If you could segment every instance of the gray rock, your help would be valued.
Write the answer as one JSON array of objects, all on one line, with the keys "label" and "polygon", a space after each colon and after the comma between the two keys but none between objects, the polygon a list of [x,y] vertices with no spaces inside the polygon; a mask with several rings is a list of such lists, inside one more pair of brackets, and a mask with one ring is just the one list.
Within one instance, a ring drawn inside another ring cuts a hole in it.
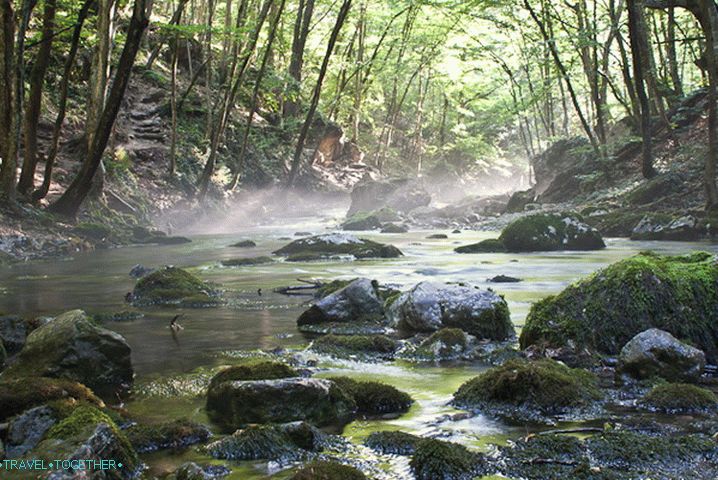
[{"label": "gray rock", "polygon": [[377,284],[366,278],[362,278],[354,281],[345,287],[321,299],[301,315],[297,321],[298,325],[319,324],[329,322],[343,322],[379,320],[384,315],[383,302],[379,295]]},{"label": "gray rock", "polygon": [[420,185],[406,178],[375,181],[373,180],[363,181],[356,185],[351,194],[352,201],[347,216],[358,212],[366,211],[373,211],[383,207],[388,207],[400,212],[409,212],[417,208],[429,205],[431,201],[431,195]]},{"label": "gray rock", "polygon": [[478,289],[473,287],[426,282],[422,282],[400,296],[390,307],[388,315],[397,328],[420,332],[432,332],[447,327],[458,328],[480,339],[504,340],[514,335],[514,330],[510,319],[507,305],[504,299],[492,291]]},{"label": "gray rock", "polygon": [[143,277],[155,271],[154,269],[146,267],[141,264],[137,264],[132,267],[129,273],[130,277],[138,279]]},{"label": "gray rock", "polygon": [[17,316],[0,316],[0,338],[2,341],[8,354],[12,355],[20,351],[24,345],[28,334],[28,325],[23,319]]},{"label": "gray rock", "polygon": [[189,462],[180,466],[175,473],[176,480],[211,480],[224,477],[230,474],[231,470],[225,466],[221,465],[199,465],[193,462]]},{"label": "gray rock", "polygon": [[36,329],[28,336],[26,346],[17,357],[17,361],[4,373],[8,378],[28,376],[44,376],[54,378],[65,378],[80,382],[95,390],[114,389],[132,384],[133,372],[130,355],[131,350],[124,338],[120,335],[97,325],[81,310],[73,310],[63,314],[47,324]]},{"label": "gray rock", "polygon": [[17,458],[23,456],[38,444],[44,435],[56,422],[56,418],[52,409],[46,406],[40,406],[28,410],[13,418],[9,425],[7,436],[6,454],[7,458]]},{"label": "gray rock", "polygon": [[702,373],[705,366],[705,355],[702,351],[680,341],[667,332],[655,328],[641,332],[631,339],[622,349],[619,358],[618,370],[639,379],[643,379],[658,376],[670,381],[696,381]]}]

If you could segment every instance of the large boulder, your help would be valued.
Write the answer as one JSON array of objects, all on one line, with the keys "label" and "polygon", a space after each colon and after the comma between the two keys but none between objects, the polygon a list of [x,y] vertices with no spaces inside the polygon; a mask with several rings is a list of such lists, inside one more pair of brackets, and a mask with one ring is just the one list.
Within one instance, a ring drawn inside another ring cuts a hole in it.
[{"label": "large boulder", "polygon": [[571,250],[594,250],[604,248],[605,245],[598,231],[584,223],[578,215],[566,213],[567,214],[538,214],[526,216],[516,220],[507,226],[503,231],[499,239],[508,252],[516,252]]},{"label": "large boulder", "polygon": [[214,288],[193,274],[177,267],[169,266],[151,273],[141,278],[128,298],[133,305],[137,306],[160,305],[179,305],[187,307],[215,306],[220,303],[219,292]]},{"label": "large boulder", "polygon": [[352,235],[336,233],[332,233],[298,239],[272,253],[276,255],[285,256],[289,260],[303,258],[323,258],[338,255],[351,255],[357,258],[394,258],[402,256],[402,252],[397,248],[393,246],[358,238]]},{"label": "large boulder", "polygon": [[718,315],[718,263],[712,253],[696,252],[685,256],[664,256],[651,253],[642,253],[614,264],[567,288],[560,294],[543,299],[532,306],[520,337],[521,349],[532,345],[586,349],[603,354],[616,355],[626,343],[639,333],[651,328],[660,328],[704,351],[709,362],[718,361],[718,323],[714,320]]},{"label": "large boulder", "polygon": [[355,186],[351,194],[352,202],[347,216],[350,216],[358,212],[367,212],[376,210],[384,207],[388,207],[400,212],[410,212],[416,208],[426,206],[431,203],[431,195],[421,186],[405,178],[400,179],[384,180],[377,181],[371,180],[361,182]]},{"label": "large boulder", "polygon": [[702,373],[705,366],[705,354],[700,350],[681,342],[669,333],[659,329],[653,328],[640,333],[634,337],[622,348],[619,358],[619,370],[639,379],[647,379],[653,377],[661,377],[669,381],[696,381]]},{"label": "large boulder", "polygon": [[311,307],[302,314],[297,321],[298,325],[316,324],[330,322],[373,321],[380,320],[384,313],[383,302],[380,296],[377,283],[365,278],[361,278],[354,281],[345,287],[320,299]]},{"label": "large boulder", "polygon": [[249,424],[262,423],[283,423],[304,420],[319,426],[338,424],[351,418],[356,408],[354,401],[345,391],[332,381],[323,379],[293,377],[273,380],[233,381],[214,382],[208,391],[208,411],[213,421],[229,429],[237,429]]},{"label": "large boulder", "polygon": [[357,212],[348,217],[341,225],[342,230],[347,231],[356,231],[380,229],[384,223],[397,221],[402,218],[392,209],[387,207],[385,207],[378,210],[370,212]]},{"label": "large boulder", "polygon": [[548,202],[553,203],[571,200],[582,191],[582,175],[595,173],[599,167],[590,144],[585,138],[579,137],[559,140],[550,146],[547,150],[531,159],[531,164],[534,172],[536,183],[534,187],[536,193],[542,203]]},{"label": "large boulder", "polygon": [[458,328],[480,339],[503,340],[510,338],[514,333],[507,304],[504,299],[494,292],[467,286],[451,285],[429,282],[422,282],[396,299],[389,309],[388,316],[397,327],[403,330],[419,332],[433,332],[446,327]]},{"label": "large boulder", "polygon": [[697,219],[691,215],[687,215],[679,217],[674,217],[663,215],[645,215],[632,230],[630,236],[632,240],[655,240],[678,241],[694,241],[698,239],[702,236]]},{"label": "large boulder", "polygon": [[12,378],[29,377],[49,377],[70,379],[82,383],[95,390],[127,388],[133,382],[133,371],[130,355],[132,350],[121,335],[96,325],[82,310],[74,310],[65,313],[33,331],[28,337],[24,349],[18,354],[16,362],[5,372],[6,377]]}]

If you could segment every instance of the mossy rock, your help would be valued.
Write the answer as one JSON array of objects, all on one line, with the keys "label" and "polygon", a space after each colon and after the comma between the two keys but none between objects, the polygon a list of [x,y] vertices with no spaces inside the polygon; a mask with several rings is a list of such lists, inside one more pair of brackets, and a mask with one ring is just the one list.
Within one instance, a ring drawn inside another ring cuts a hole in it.
[{"label": "mossy rock", "polygon": [[312,350],[316,352],[330,355],[341,358],[353,356],[362,356],[377,357],[385,359],[392,359],[399,346],[399,342],[385,335],[336,335],[330,334],[317,338],[312,345]]},{"label": "mossy rock", "polygon": [[645,215],[632,231],[630,236],[631,240],[651,240],[674,241],[695,241],[701,238],[703,234],[702,228],[696,218],[690,215],[673,216],[656,213]]},{"label": "mossy rock", "polygon": [[709,362],[718,361],[718,323],[714,321],[718,313],[718,265],[713,255],[704,251],[681,256],[663,256],[651,253],[643,253],[616,263],[567,288],[558,295],[545,298],[532,306],[520,337],[522,350],[532,345],[545,345],[553,347],[564,347],[570,342],[578,349],[588,349],[595,352],[612,355],[618,354],[623,346],[637,334],[651,328],[658,328],[704,351]]},{"label": "mossy rock", "polygon": [[640,401],[640,405],[650,409],[667,413],[687,413],[705,411],[715,408],[718,404],[718,398],[712,391],[691,384],[679,383],[665,383],[654,386]]},{"label": "mossy rock", "polygon": [[418,443],[410,462],[411,470],[417,480],[472,480],[476,477],[481,475],[485,469],[485,459],[481,454],[468,450],[464,445],[433,439],[426,439]]},{"label": "mossy rock", "polygon": [[164,305],[180,305],[190,307],[215,306],[221,303],[218,291],[195,275],[180,268],[168,266],[143,277],[138,281],[130,297],[132,305],[139,306]]},{"label": "mossy rock", "polygon": [[552,251],[559,250],[595,250],[605,248],[605,244],[597,231],[584,223],[582,218],[576,214],[564,213],[566,214],[534,214],[517,219],[506,227],[499,238],[508,252]]},{"label": "mossy rock", "polygon": [[329,379],[352,397],[356,404],[358,413],[366,415],[378,415],[403,413],[408,411],[413,401],[410,395],[397,389],[393,386],[378,382],[370,381],[360,381],[345,377],[333,377]]},{"label": "mossy rock", "polygon": [[380,208],[381,209],[369,212],[359,212],[355,213],[346,219],[341,226],[342,230],[349,231],[371,230],[380,229],[384,223],[397,221],[401,219],[399,215],[392,209],[387,207]]},{"label": "mossy rock", "polygon": [[[503,474],[511,478],[542,479],[552,479],[565,478],[569,479],[600,480],[618,479],[613,472],[607,472],[595,471],[589,476],[582,475],[578,470],[589,464],[584,445],[580,439],[566,435],[545,434],[532,436],[513,442],[511,446],[499,448]],[[536,459],[543,459],[538,463]]]},{"label": "mossy rock", "polygon": [[383,224],[380,233],[389,234],[399,234],[406,233],[410,230],[405,225],[394,223]]},{"label": "mossy rock", "polygon": [[533,361],[522,359],[512,359],[500,366],[492,368],[463,384],[454,395],[453,403],[457,406],[515,419],[526,419],[540,421],[546,416],[567,413],[574,409],[588,406],[603,396],[597,386],[597,378],[590,372],[579,369],[572,369],[554,360],[544,359]]},{"label": "mossy rock", "polygon": [[502,241],[498,239],[488,239],[477,243],[469,245],[458,247],[453,250],[457,253],[463,254],[486,253],[505,253],[507,250]]},{"label": "mossy rock", "polygon": [[[286,364],[280,362],[259,360],[260,361],[249,361],[242,364],[229,367],[218,372],[211,380],[209,386],[210,390],[223,382],[265,380],[296,377],[300,374],[293,368]],[[213,408],[209,404],[207,408]]]},{"label": "mossy rock", "polygon": [[463,354],[469,345],[469,338],[465,332],[460,329],[454,328],[444,328],[434,333],[421,342],[415,353],[416,356],[439,360],[447,360],[457,358]]},{"label": "mossy rock", "polygon": [[99,313],[93,315],[94,320],[101,323],[127,322],[140,319],[144,317],[143,313],[138,311],[125,310],[121,311],[106,313]]},{"label": "mossy rock", "polygon": [[506,209],[506,213],[513,213],[522,212],[527,205],[534,202],[536,197],[536,193],[534,189],[529,189],[524,191],[517,191],[512,194],[507,204]]},{"label": "mossy rock", "polygon": [[634,229],[645,215],[644,213],[627,211],[614,211],[599,215],[594,215],[585,217],[586,223],[597,229],[604,237],[630,237]]},{"label": "mossy rock", "polygon": [[334,233],[298,239],[272,253],[296,259],[298,255],[315,255],[322,258],[340,255],[351,255],[358,259],[369,258],[395,258],[403,255],[399,249],[393,246],[355,237],[351,235]]},{"label": "mossy rock", "polygon": [[252,248],[257,246],[257,245],[254,241],[250,240],[243,240],[230,245],[230,247],[239,248]]},{"label": "mossy rock", "polygon": [[382,454],[397,455],[414,455],[417,446],[424,438],[401,431],[378,431],[370,434],[364,442],[366,446]]},{"label": "mossy rock", "polygon": [[682,187],[684,180],[680,175],[673,173],[666,173],[645,181],[638,186],[626,195],[626,200],[632,205],[646,205],[657,201],[666,196],[674,193]]},{"label": "mossy rock", "polygon": [[29,377],[18,379],[3,379],[0,383],[0,421],[4,421],[30,408],[51,402],[61,400],[70,405],[88,404],[103,408],[104,404],[90,389],[79,383],[70,380],[39,377]]},{"label": "mossy rock", "polygon": [[258,256],[260,257],[241,258],[225,260],[221,262],[223,266],[233,267],[244,266],[250,266],[266,264],[273,263],[274,259],[270,257],[266,256]]},{"label": "mossy rock", "polygon": [[166,449],[182,449],[192,445],[205,442],[210,438],[211,434],[210,430],[206,426],[187,420],[177,420],[154,425],[138,424],[131,427],[125,431],[130,442],[138,453],[146,453]]},{"label": "mossy rock", "polygon": [[315,297],[319,299],[323,298],[344,288],[359,278],[347,279],[349,280],[336,279],[331,281],[327,283],[323,283],[317,290]]},{"label": "mossy rock", "polygon": [[367,477],[360,471],[354,467],[336,462],[326,461],[315,461],[304,466],[293,475],[289,480],[367,480]]}]

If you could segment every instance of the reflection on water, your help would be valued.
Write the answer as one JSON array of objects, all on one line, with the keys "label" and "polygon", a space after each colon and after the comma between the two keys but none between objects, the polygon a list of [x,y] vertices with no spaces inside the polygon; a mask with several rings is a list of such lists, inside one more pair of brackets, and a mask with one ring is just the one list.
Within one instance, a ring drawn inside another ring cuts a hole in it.
[{"label": "reflection on water", "polygon": [[[428,240],[429,230],[387,235],[368,233],[360,236],[394,244],[406,254],[403,258],[377,261],[298,263],[277,263],[251,267],[229,268],[219,266],[222,259],[266,255],[282,245],[297,231],[325,232],[327,226],[305,219],[291,225],[251,227],[235,235],[195,236],[190,244],[175,246],[140,246],[78,254],[72,259],[43,261],[0,267],[0,311],[28,316],[54,315],[78,307],[92,313],[128,310],[123,298],[135,283],[127,274],[137,262],[152,268],[167,264],[194,269],[203,279],[218,283],[231,292],[232,304],[219,308],[203,309],[143,308],[144,318],[108,325],[126,337],[131,346],[138,381],[193,370],[199,366],[216,364],[218,354],[227,350],[264,349],[307,342],[295,329],[295,321],[307,303],[308,297],[287,297],[271,292],[275,287],[297,283],[297,278],[349,278],[363,276],[403,287],[425,280],[465,282],[492,288],[507,298],[514,323],[520,328],[532,302],[560,291],[566,285],[600,268],[645,249],[674,254],[700,249],[718,252],[718,245],[703,243],[633,242],[623,239],[608,239],[608,249],[596,252],[565,252],[530,254],[496,254],[458,255],[452,251],[457,245],[476,242],[497,235],[486,232],[449,233],[449,240]],[[324,361],[322,376],[345,375],[368,378],[380,375],[381,379],[411,393],[417,402],[407,415],[393,420],[353,422],[344,433],[358,442],[374,430],[397,429],[459,441],[481,448],[521,433],[497,422],[480,416],[451,422],[446,416],[457,412],[445,405],[457,387],[480,371],[480,367],[413,366],[399,363],[384,366]],[[152,416],[181,414],[204,420],[200,400],[163,400],[161,406],[137,405],[137,410]],[[158,453],[149,458],[155,469],[163,470],[162,464],[173,466],[197,454],[189,451],[180,458],[169,459]],[[181,321],[184,328],[174,339],[167,322],[175,313],[185,313]],[[521,283],[491,284],[486,280],[500,274],[521,278]],[[246,464],[237,478],[264,478],[262,471]],[[249,249],[227,247],[239,239],[253,239],[259,246]]]}]

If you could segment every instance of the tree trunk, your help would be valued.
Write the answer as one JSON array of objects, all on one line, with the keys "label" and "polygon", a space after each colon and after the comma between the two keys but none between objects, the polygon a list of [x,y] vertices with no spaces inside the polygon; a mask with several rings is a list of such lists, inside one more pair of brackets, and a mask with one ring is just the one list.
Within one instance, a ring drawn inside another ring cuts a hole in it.
[{"label": "tree trunk", "polygon": [[284,118],[289,118],[297,115],[299,102],[298,98],[299,96],[302,77],[303,59],[315,2],[314,0],[299,0],[299,5],[294,27],[293,38],[290,63],[289,68],[289,75],[293,80],[293,84],[288,86],[288,97],[284,105]]},{"label": "tree trunk", "polygon": [[305,141],[314,118],[314,115],[318,106],[323,81],[328,67],[329,61],[335,46],[337,39],[350,10],[352,0],[343,0],[343,1],[330,37],[314,90],[309,109],[303,125],[301,129],[290,170],[286,187],[291,188],[298,172]]},{"label": "tree trunk", "polygon": [[75,217],[82,203],[87,196],[91,188],[93,178],[100,165],[104,151],[111,133],[127,87],[136,55],[141,43],[143,33],[148,23],[145,6],[147,0],[135,0],[132,17],[126,33],[126,40],[117,66],[116,71],[104,109],[99,119],[97,130],[93,134],[93,141],[85,158],[78,174],[66,191],[50,208],[51,212],[71,217]]},{"label": "tree trunk", "polygon": [[704,183],[706,198],[706,209],[710,211],[718,209],[718,189],[716,185],[716,164],[718,160],[718,113],[716,103],[718,99],[718,65],[715,46],[716,36],[715,23],[710,21],[711,15],[716,16],[716,6],[712,0],[709,2],[701,2],[700,9],[703,20],[702,24],[706,39],[706,50],[705,54],[709,80],[709,92],[708,96],[709,112],[708,126],[709,152],[705,162],[704,173]]},{"label": "tree trunk", "polygon": [[55,0],[45,0],[41,38],[38,52],[30,76],[30,92],[25,113],[24,142],[24,152],[23,165],[18,186],[18,191],[25,196],[34,189],[34,179],[37,162],[38,147],[37,142],[37,132],[41,111],[43,87],[46,73],[49,63],[55,27],[54,23],[56,7]]},{"label": "tree trunk", "polygon": [[666,53],[669,71],[674,91],[677,97],[683,97],[683,87],[678,64],[676,48],[676,30],[675,7],[668,8],[667,35],[666,41],[667,43]]},{"label": "tree trunk", "polygon": [[15,117],[16,74],[15,63],[15,20],[11,0],[0,0],[0,61],[0,155],[2,162],[0,169],[0,197],[12,201],[15,197],[15,186],[17,159],[17,140],[14,127]]}]

